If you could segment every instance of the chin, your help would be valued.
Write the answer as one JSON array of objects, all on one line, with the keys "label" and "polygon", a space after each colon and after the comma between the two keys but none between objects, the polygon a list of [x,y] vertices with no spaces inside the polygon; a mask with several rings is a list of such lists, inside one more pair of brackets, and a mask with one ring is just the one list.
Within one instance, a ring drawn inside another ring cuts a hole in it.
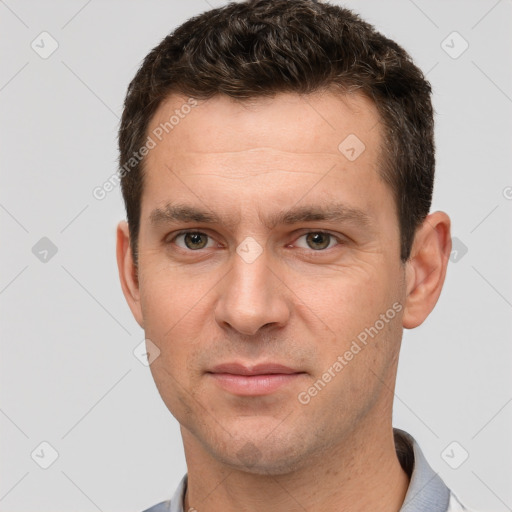
[{"label": "chin", "polygon": [[313,446],[309,451],[304,442],[306,440],[279,439],[275,438],[271,441],[267,438],[260,439],[231,441],[222,451],[217,447],[210,451],[216,459],[238,471],[261,475],[281,475],[290,473],[308,465],[311,459],[311,454],[316,450]]}]

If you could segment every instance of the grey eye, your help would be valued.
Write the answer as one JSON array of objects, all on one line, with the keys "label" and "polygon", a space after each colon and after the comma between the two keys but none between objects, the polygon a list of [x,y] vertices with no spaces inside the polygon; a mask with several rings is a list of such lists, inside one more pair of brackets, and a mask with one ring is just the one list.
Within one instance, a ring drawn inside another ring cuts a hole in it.
[{"label": "grey eye", "polygon": [[182,233],[175,238],[176,243],[179,239],[183,239],[184,246],[179,243],[177,243],[178,246],[192,250],[197,250],[202,249],[206,247],[209,241],[209,237],[205,233],[197,232],[190,232],[186,233]]},{"label": "grey eye", "polygon": [[302,247],[320,251],[331,247],[336,241],[333,235],[323,232],[310,232],[300,237],[299,240],[305,237],[306,247],[302,246]]}]

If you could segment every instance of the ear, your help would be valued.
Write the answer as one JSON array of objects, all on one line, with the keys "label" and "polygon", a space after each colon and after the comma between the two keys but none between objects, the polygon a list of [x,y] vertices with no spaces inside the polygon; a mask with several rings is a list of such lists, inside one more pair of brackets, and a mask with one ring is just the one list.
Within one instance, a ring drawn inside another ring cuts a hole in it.
[{"label": "ear", "polygon": [[436,212],[427,216],[421,226],[417,229],[409,259],[406,263],[406,295],[403,319],[403,328],[411,329],[421,325],[433,309],[440,295],[444,282],[448,263],[451,252],[452,242],[450,232],[450,218],[443,212]]},{"label": "ear", "polygon": [[128,224],[126,221],[120,221],[117,227],[117,245],[116,252],[119,276],[123,293],[133,315],[138,324],[144,329],[143,318],[140,300],[139,281],[136,268],[133,261],[130,243],[130,238]]}]

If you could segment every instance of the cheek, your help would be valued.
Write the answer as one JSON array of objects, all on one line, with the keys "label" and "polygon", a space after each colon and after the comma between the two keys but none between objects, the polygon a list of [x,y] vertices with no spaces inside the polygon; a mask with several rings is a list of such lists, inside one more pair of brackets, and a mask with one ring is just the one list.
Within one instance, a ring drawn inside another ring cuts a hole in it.
[{"label": "cheek", "polygon": [[188,418],[196,416],[204,406],[199,398],[193,399],[197,396],[197,369],[192,368],[190,364],[199,359],[203,349],[201,345],[201,333],[203,322],[197,318],[201,311],[202,304],[194,305],[196,301],[190,301],[180,291],[179,287],[167,286],[160,281],[146,288],[144,312],[146,329],[144,334],[157,345],[160,351],[159,355],[150,366],[153,379],[162,399],[167,407],[180,423],[188,425]]},{"label": "cheek", "polygon": [[208,300],[207,295],[214,282],[209,276],[192,274],[175,265],[171,265],[161,251],[150,255],[146,254],[140,266],[143,270],[141,274],[140,287],[141,305],[146,325],[161,334],[171,330],[178,330],[191,321],[188,318],[193,316],[204,307],[204,301]]},{"label": "cheek", "polygon": [[[208,302],[207,290],[203,284],[183,278],[178,279],[178,272],[172,272],[167,269],[155,268],[154,272],[148,269],[141,285],[141,306],[144,319],[145,331],[145,336],[158,346],[160,352],[159,356],[150,366],[159,389],[168,386],[173,389],[178,385],[189,386],[188,379],[191,373],[187,367],[189,363],[200,351],[201,330],[205,322],[205,316],[209,307]],[[174,378],[179,383],[173,382]]]},{"label": "cheek", "polygon": [[[398,301],[400,297],[397,283],[398,277],[383,265],[362,265],[346,268],[318,279],[302,279],[301,284],[296,283],[297,297],[304,297],[302,319],[308,318],[311,323],[311,342],[319,358],[315,366],[316,373],[314,381],[330,370],[336,375],[328,390],[319,401],[341,400],[339,405],[347,410],[354,404],[354,400],[363,402],[370,396],[375,396],[391,365],[398,349],[401,337],[401,326]],[[336,361],[344,368],[338,373],[332,368]],[[341,362],[337,359],[341,356]]]},{"label": "cheek", "polygon": [[302,304],[303,310],[312,312],[316,322],[323,323],[325,328],[331,332],[344,338],[355,335],[359,329],[366,327],[369,322],[373,322],[392,304],[386,305],[392,295],[389,291],[389,285],[383,271],[381,274],[375,267],[359,265],[361,266],[341,268],[327,274],[303,277],[298,281],[294,283],[293,289]]}]

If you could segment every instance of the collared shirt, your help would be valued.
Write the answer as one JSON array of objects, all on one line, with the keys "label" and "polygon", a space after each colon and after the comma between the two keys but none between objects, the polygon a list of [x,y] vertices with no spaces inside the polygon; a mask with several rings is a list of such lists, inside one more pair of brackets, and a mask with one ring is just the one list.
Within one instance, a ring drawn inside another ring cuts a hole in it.
[{"label": "collared shirt", "polygon": [[[400,512],[471,512],[465,508],[429,465],[414,438],[402,430],[394,429],[395,443],[397,450],[397,455],[404,470],[410,476],[410,483]],[[171,499],[160,503],[143,512],[184,512],[184,499],[187,486],[187,474],[182,479]]]}]

